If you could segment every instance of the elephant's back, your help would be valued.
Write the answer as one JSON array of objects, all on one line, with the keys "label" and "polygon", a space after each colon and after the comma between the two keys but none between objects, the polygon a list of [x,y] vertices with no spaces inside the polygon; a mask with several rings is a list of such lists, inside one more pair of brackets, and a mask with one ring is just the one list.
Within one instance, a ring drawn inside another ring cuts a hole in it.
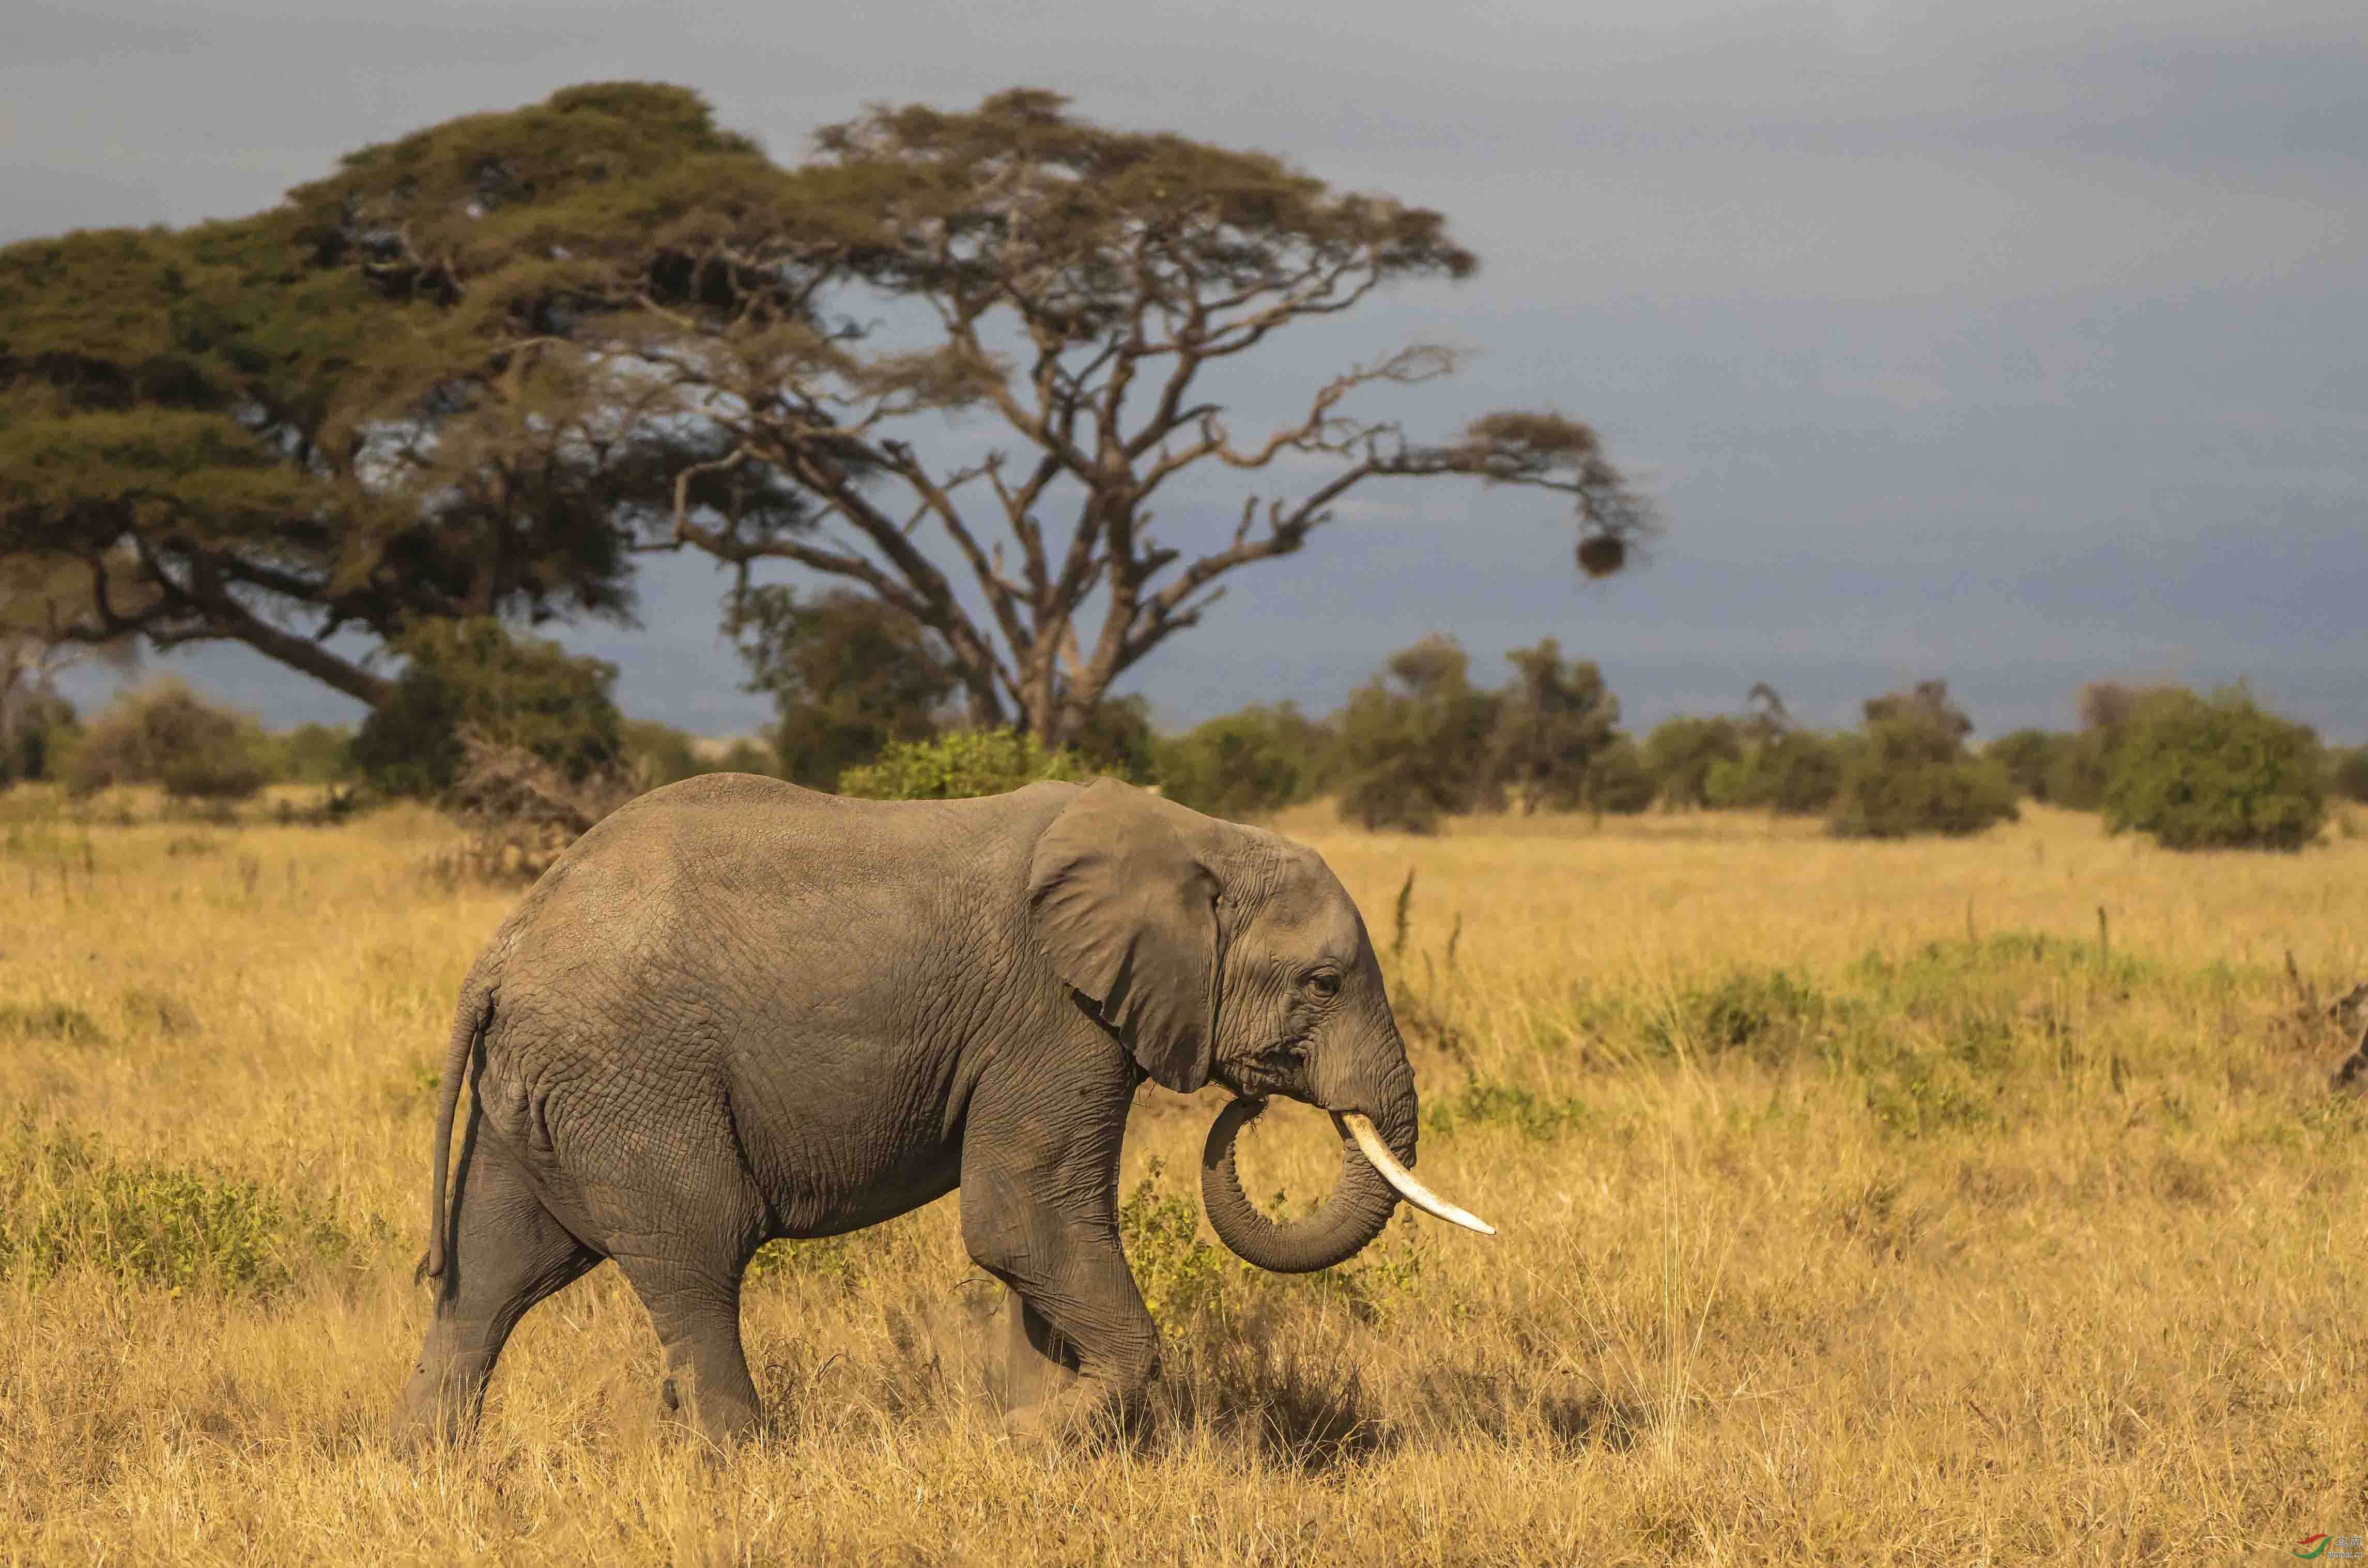
[{"label": "elephant's back", "polygon": [[848,800],[751,774],[701,776],[645,794],[596,825],[554,863],[513,915],[501,937],[502,989],[517,1006],[532,991],[588,986],[637,1013],[649,1005],[772,1016],[847,1010],[879,1016],[882,987],[922,993],[964,972],[1021,960],[1018,937],[1033,840],[1075,791],[1074,785],[1036,785],[1007,795],[963,801],[891,802]]}]

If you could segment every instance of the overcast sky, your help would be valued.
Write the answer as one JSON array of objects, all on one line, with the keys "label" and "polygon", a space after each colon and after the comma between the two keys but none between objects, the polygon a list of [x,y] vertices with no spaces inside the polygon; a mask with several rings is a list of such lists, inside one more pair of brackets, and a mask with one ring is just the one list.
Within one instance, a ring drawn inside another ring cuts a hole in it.
[{"label": "overcast sky", "polygon": [[[1202,629],[1168,643],[1130,680],[1172,725],[1280,696],[1327,710],[1394,649],[1434,630],[1457,634],[1492,683],[1507,649],[1549,636],[1600,665],[1640,728],[1678,710],[1732,710],[1764,678],[1812,722],[1850,722],[1864,697],[1920,678],[1945,676],[1987,734],[2031,722],[2068,727],[2078,685],[2100,676],[2231,682],[2349,742],[2368,723],[2368,8],[2349,3],[1835,5],[1475,3],[908,4],[657,6],[606,0],[418,0],[396,8],[342,0],[17,0],[0,10],[0,237],[256,211],[348,150],[468,111],[513,107],[582,80],[641,78],[688,84],[788,161],[812,128],[882,99],[960,106],[1014,84],[1067,92],[1089,117],[1271,150],[1333,181],[1441,208],[1486,265],[1471,283],[1418,287],[1260,354],[1243,403],[1273,411],[1331,369],[1418,337],[1479,351],[1456,381],[1366,405],[1441,432],[1490,407],[1550,405],[1593,422],[1669,518],[1645,569],[1597,585],[1577,579],[1567,522],[1543,496],[1433,484],[1378,492],[1296,558],[1245,572]],[[564,640],[619,663],[627,710],[715,734],[751,730],[767,716],[713,632],[720,576],[686,561],[644,575],[640,630],[575,629]],[[222,648],[171,663],[277,724],[357,716],[353,703],[249,653]],[[1214,535],[1235,503],[1204,487],[1161,530],[1180,544]]]}]

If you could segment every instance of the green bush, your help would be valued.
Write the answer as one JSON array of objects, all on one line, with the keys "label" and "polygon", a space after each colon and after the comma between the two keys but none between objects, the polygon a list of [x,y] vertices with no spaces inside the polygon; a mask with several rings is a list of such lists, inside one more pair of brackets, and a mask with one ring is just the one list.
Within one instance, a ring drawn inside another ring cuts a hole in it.
[{"label": "green bush", "polygon": [[2326,777],[2321,749],[2312,730],[2266,712],[2239,690],[2207,700],[2191,696],[2154,705],[2134,723],[2115,752],[2102,805],[2109,832],[2141,831],[2170,849],[2245,848],[2294,851],[2317,836],[2326,819]]},{"label": "green bush", "polygon": [[959,684],[939,637],[910,617],[868,594],[840,588],[803,602],[785,585],[747,588],[729,600],[725,623],[751,673],[747,689],[772,694],[779,717],[773,733],[780,776],[803,786],[829,790],[847,770],[875,759],[891,743],[926,740],[937,728],[940,710]]},{"label": "green bush", "polygon": [[792,1278],[812,1280],[840,1290],[851,1289],[863,1276],[865,1260],[853,1235],[843,1234],[805,1240],[776,1240],[762,1246],[753,1257],[745,1275],[745,1284],[753,1287],[769,1286]]},{"label": "green bush", "polygon": [[1208,1315],[1224,1316],[1230,1309],[1227,1280],[1240,1272],[1224,1253],[1199,1236],[1200,1208],[1192,1197],[1161,1193],[1162,1162],[1155,1158],[1119,1210],[1118,1219],[1122,1248],[1144,1304],[1168,1336],[1183,1337],[1196,1319]]},{"label": "green bush", "polygon": [[398,639],[396,646],[408,662],[391,696],[368,717],[354,743],[354,761],[374,786],[393,794],[438,799],[451,792],[462,764],[461,730],[473,727],[494,741],[527,751],[574,783],[614,768],[625,753],[624,723],[609,694],[617,669],[605,662],[569,654],[555,642],[511,636],[497,619],[479,618],[423,623]]},{"label": "green bush", "polygon": [[334,1198],[324,1205],[274,1193],[258,1184],[205,1168],[117,1159],[90,1138],[21,1124],[0,1147],[0,1276],[16,1276],[36,1285],[68,1268],[91,1267],[124,1279],[160,1285],[175,1294],[191,1289],[267,1295],[287,1285],[306,1267],[345,1260],[359,1248],[357,1234],[340,1216]]},{"label": "green bush", "polygon": [[350,777],[354,771],[354,731],[351,726],[308,723],[269,737],[271,770],[276,779],[290,783],[329,784]]},{"label": "green bush", "polygon": [[1967,835],[2018,816],[2014,787],[2003,766],[1995,759],[1969,757],[1964,744],[1972,724],[1948,699],[1944,682],[1935,681],[1866,702],[1863,749],[1845,767],[1827,823],[1836,836],[1885,838],[1922,835]]},{"label": "green bush", "polygon": [[2003,768],[2020,797],[2044,802],[2051,801],[2051,789],[2069,750],[2078,743],[2076,736],[2029,726],[1998,737],[1987,744],[1982,754]]},{"label": "green bush", "polygon": [[2192,693],[2174,685],[2142,686],[2106,680],[2089,682],[2082,687],[2077,700],[2082,726],[2078,733],[2061,737],[2046,769],[2044,798],[2049,804],[2094,812],[2101,808],[2118,748],[2142,719],[2165,705],[2174,706],[2192,698]]},{"label": "green bush", "polygon": [[1456,1093],[1434,1097],[1423,1111],[1423,1129],[1432,1135],[1446,1136],[1463,1127],[1494,1125],[1508,1127],[1533,1142],[1544,1142],[1585,1125],[1588,1118],[1585,1106],[1576,1097],[1549,1097],[1521,1087],[1474,1079]]},{"label": "green bush", "polygon": [[1739,724],[1726,717],[1679,717],[1666,721],[1653,731],[1645,743],[1645,759],[1655,779],[1658,796],[1667,805],[1699,808],[1710,804],[1710,772],[1721,763],[1739,763],[1743,755],[1743,736]]},{"label": "green bush", "polygon": [[1615,733],[1588,761],[1584,804],[1591,811],[1620,814],[1645,812],[1652,804],[1657,792],[1657,785],[1640,748],[1629,735]]},{"label": "green bush", "polygon": [[74,745],[62,770],[70,793],[86,795],[116,784],[157,783],[176,800],[240,801],[256,794],[268,780],[267,743],[258,724],[249,716],[206,703],[182,681],[166,676],[118,695]]},{"label": "green bush", "polygon": [[1369,830],[1433,831],[1443,814],[1485,809],[1502,799],[1492,780],[1488,752],[1503,699],[1469,685],[1467,657],[1452,638],[1433,635],[1390,656],[1385,671],[1358,691],[1337,717],[1341,812]]},{"label": "green bush", "polygon": [[1329,734],[1289,702],[1274,706],[1256,705],[1204,722],[1181,736],[1160,744],[1156,752],[1156,774],[1166,795],[1191,808],[1220,818],[1239,820],[1269,812],[1304,798],[1312,790]]},{"label": "green bush", "polygon": [[1586,804],[1591,760],[1613,741],[1620,706],[1593,661],[1563,661],[1556,640],[1545,639],[1532,649],[1516,649],[1506,655],[1516,675],[1499,699],[1489,761],[1494,782],[1514,795],[1523,815],[1544,806],[1565,811]]},{"label": "green bush", "polygon": [[1656,1011],[1646,1018],[1642,1035],[1647,1043],[1664,1051],[1675,1051],[1681,1044],[1707,1054],[1743,1051],[1768,1062],[1780,1062],[1798,1051],[1805,1033],[1827,1017],[1833,1004],[1812,984],[1782,969],[1744,969],[1726,973],[1705,984],[1691,985],[1679,992],[1668,1008]]},{"label": "green bush", "polygon": [[1704,777],[1703,794],[1709,805],[1725,808],[1764,809],[1785,814],[1815,815],[1828,809],[1838,792],[1844,766],[1842,748],[1828,737],[1808,730],[1790,730],[1748,747],[1740,759],[1714,761]]},{"label": "green bush", "polygon": [[1087,710],[1064,749],[1075,752],[1084,765],[1094,773],[1135,781],[1156,780],[1160,744],[1151,722],[1149,699],[1140,694],[1102,700]]},{"label": "green bush", "polygon": [[848,768],[837,780],[839,794],[879,800],[958,799],[999,794],[1044,779],[1081,781],[1093,775],[1074,752],[1047,753],[1035,737],[1008,730],[957,731],[929,740],[890,743],[873,763]]},{"label": "green bush", "polygon": [[48,692],[0,691],[0,789],[17,782],[40,782],[52,777],[63,752],[78,734],[73,704]]},{"label": "green bush", "polygon": [[2329,773],[2329,787],[2332,793],[2340,798],[2355,802],[2368,802],[2368,747],[2355,747],[2343,752],[2334,758]]}]

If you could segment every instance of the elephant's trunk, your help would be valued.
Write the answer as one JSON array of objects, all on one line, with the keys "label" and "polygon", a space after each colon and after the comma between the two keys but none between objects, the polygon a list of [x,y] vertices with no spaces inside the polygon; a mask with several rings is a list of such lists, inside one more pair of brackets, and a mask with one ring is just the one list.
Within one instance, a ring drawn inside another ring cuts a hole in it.
[{"label": "elephant's trunk", "polygon": [[1236,1256],[1259,1267],[1278,1273],[1306,1273],[1336,1266],[1352,1256],[1380,1234],[1398,1201],[1398,1192],[1358,1147],[1354,1136],[1343,1130],[1341,1175],[1333,1193],[1316,1211],[1297,1221],[1276,1222],[1258,1210],[1245,1194],[1235,1165],[1235,1142],[1240,1129],[1265,1109],[1265,1099],[1246,1097],[1234,1100],[1218,1114],[1204,1146],[1201,1184],[1204,1210],[1219,1237]]}]

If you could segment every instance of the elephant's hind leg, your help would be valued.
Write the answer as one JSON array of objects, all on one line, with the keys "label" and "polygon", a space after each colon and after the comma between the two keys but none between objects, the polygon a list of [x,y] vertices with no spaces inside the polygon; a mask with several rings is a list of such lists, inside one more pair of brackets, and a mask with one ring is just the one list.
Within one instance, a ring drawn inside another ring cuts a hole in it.
[{"label": "elephant's hind leg", "polygon": [[668,1411],[682,1414],[712,1439],[723,1443],[750,1435],[760,1422],[760,1406],[740,1335],[740,1283],[748,1257],[721,1252],[702,1261],[620,1256],[620,1264],[645,1305],[661,1343],[666,1371],[663,1399]]},{"label": "elephant's hind leg", "polygon": [[406,1390],[406,1408],[413,1422],[450,1441],[473,1426],[487,1381],[511,1332],[529,1309],[587,1272],[600,1258],[548,1213],[512,1156],[495,1140],[480,1137],[480,1122],[472,1113],[462,1144],[448,1224],[446,1275],[438,1281],[435,1314]]},{"label": "elephant's hind leg", "polygon": [[719,1139],[644,1165],[631,1189],[616,1188],[604,1195],[601,1221],[610,1253],[647,1309],[664,1352],[666,1406],[690,1418],[712,1440],[725,1441],[747,1436],[759,1422],[760,1408],[741,1339],[740,1296],[746,1268],[766,1233],[768,1210],[736,1152]]}]

